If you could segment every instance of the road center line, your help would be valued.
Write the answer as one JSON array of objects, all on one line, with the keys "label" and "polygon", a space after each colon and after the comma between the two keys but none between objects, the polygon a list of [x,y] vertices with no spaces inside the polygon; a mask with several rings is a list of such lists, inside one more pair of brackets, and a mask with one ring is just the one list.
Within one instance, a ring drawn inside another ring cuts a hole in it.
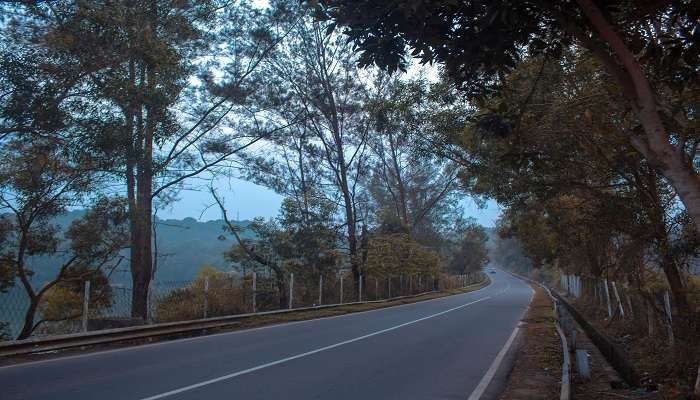
[{"label": "road center line", "polygon": [[407,326],[451,312],[491,298],[491,296],[487,296],[471,302],[411,321],[354,338],[306,352],[267,363],[208,380],[144,398],[139,400],[154,400],[161,399],[223,381],[247,374],[270,367],[305,357],[328,350],[389,332]]}]

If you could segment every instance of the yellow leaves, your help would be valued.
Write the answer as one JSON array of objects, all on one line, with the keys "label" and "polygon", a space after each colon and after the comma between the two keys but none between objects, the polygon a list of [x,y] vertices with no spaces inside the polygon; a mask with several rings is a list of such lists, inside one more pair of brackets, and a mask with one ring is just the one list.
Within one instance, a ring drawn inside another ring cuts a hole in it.
[{"label": "yellow leaves", "polygon": [[407,234],[398,233],[396,234],[376,235],[369,241],[368,258],[367,264],[365,268],[367,273],[377,276],[395,276],[404,273],[412,274],[415,273],[423,273],[430,274],[439,272],[441,268],[441,259],[439,254],[421,245],[410,238]]},{"label": "yellow leaves", "polygon": [[591,122],[592,122],[593,117],[593,113],[588,109],[587,108],[584,112],[584,116],[586,121],[590,123]]},{"label": "yellow leaves", "polygon": [[204,281],[208,280],[210,286],[215,286],[230,279],[228,275],[225,272],[221,271],[210,265],[202,266],[197,275],[197,277],[194,283],[194,286],[199,287],[204,287]]},{"label": "yellow leaves", "polygon": [[49,320],[58,320],[76,315],[81,312],[83,300],[81,294],[75,292],[66,287],[58,286],[53,286],[45,295],[43,301],[40,307],[43,318]]}]

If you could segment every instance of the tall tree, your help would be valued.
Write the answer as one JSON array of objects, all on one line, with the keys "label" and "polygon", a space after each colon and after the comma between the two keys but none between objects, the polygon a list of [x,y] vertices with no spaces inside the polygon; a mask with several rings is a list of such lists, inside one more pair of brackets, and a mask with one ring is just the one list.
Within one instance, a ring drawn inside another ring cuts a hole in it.
[{"label": "tall tree", "polygon": [[[117,256],[126,244],[125,214],[122,200],[103,199],[98,201],[82,220],[76,220],[64,234],[51,219],[66,212],[67,207],[81,205],[84,198],[94,189],[94,176],[85,172],[80,158],[74,159],[70,151],[61,150],[53,141],[33,139],[29,142],[15,140],[4,145],[0,154],[0,209],[8,213],[1,217],[5,237],[0,248],[1,264],[10,269],[12,275],[17,277],[29,301],[22,328],[16,339],[26,339],[42,321],[37,321],[37,311],[51,288],[71,282],[99,279],[104,269],[118,265]],[[32,266],[32,256],[52,256],[58,267],[47,275],[52,277],[40,287],[30,279],[35,272]]]},{"label": "tall tree", "polygon": [[409,1],[401,2],[326,0],[320,2],[319,13],[341,26],[362,54],[359,62],[363,65],[377,64],[390,70],[406,69],[406,48],[423,62],[439,62],[444,64],[448,73],[468,94],[477,97],[498,88],[507,72],[513,69],[524,53],[558,58],[566,47],[575,44],[589,51],[615,83],[626,100],[626,104],[636,117],[636,124],[626,134],[627,141],[671,182],[700,233],[700,180],[696,160],[697,90],[700,67],[700,45],[698,25],[700,10],[693,1],[650,1],[642,5],[621,1],[597,2],[593,0],[577,0],[573,2],[541,1]]},{"label": "tall tree", "polygon": [[373,156],[371,174],[366,184],[373,199],[379,209],[391,210],[406,230],[421,242],[420,238],[428,239],[429,235],[454,222],[444,220],[454,217],[462,211],[457,205],[459,182],[457,165],[448,160],[437,158],[434,152],[424,150],[420,144],[428,128],[423,119],[430,108],[429,87],[425,80],[417,79],[404,81],[394,78],[384,78],[375,84],[376,89],[368,106],[372,123],[373,133],[368,141]]},{"label": "tall tree", "polygon": [[[328,35],[328,25],[314,20],[310,10],[302,6],[291,6],[285,2],[273,3],[273,8],[292,12],[295,17],[290,19],[290,34],[274,50],[262,70],[268,82],[267,92],[261,101],[269,107],[269,118],[283,125],[291,118],[302,120],[300,127],[293,131],[280,131],[283,135],[293,134],[295,143],[291,149],[302,161],[305,167],[295,169],[298,176],[294,178],[304,191],[309,190],[313,181],[314,191],[341,205],[347,250],[347,257],[358,289],[361,260],[358,227],[361,218],[358,214],[358,194],[360,179],[365,170],[368,126],[365,109],[361,106],[368,96],[356,66],[356,57],[342,36],[334,34]],[[273,156],[273,162],[289,159],[289,155]],[[314,171],[314,175],[301,175],[306,171]],[[284,145],[284,141],[277,140],[277,144]]]},{"label": "tall tree", "polygon": [[[131,230],[130,262],[133,289],[132,316],[146,318],[148,290],[153,274],[152,225],[154,201],[169,202],[178,189],[195,177],[212,176],[222,169],[230,168],[235,155],[270,133],[246,102],[259,85],[252,73],[278,41],[273,15],[243,2],[209,1],[176,3],[158,0],[124,0],[115,2],[93,1],[11,6],[23,13],[7,26],[17,32],[13,37],[14,43],[30,48],[20,56],[27,65],[38,49],[61,61],[57,68],[67,68],[64,74],[49,70],[62,79],[58,89],[41,82],[38,86],[60,98],[72,95],[70,91],[59,92],[62,88],[74,88],[82,108],[73,107],[71,115],[88,115],[83,124],[85,134],[79,146],[99,160],[101,167],[126,183]],[[30,33],[30,42],[21,38],[19,33]],[[27,129],[23,124],[6,129]]]},{"label": "tall tree", "polygon": [[[678,313],[687,318],[689,311],[683,271],[688,258],[695,253],[696,235],[688,235],[689,215],[679,206],[677,196],[670,186],[642,156],[633,149],[625,136],[635,123],[626,115],[624,106],[616,99],[614,85],[605,79],[595,79],[600,69],[585,53],[568,53],[560,60],[534,58],[523,63],[506,78],[508,89],[481,102],[472,123],[462,128],[460,147],[467,151],[460,158],[465,169],[465,185],[474,193],[497,199],[507,210],[505,228],[520,239],[524,250],[531,258],[535,267],[558,262],[565,268],[597,277],[616,272],[633,278],[646,262],[659,267],[665,273]],[[526,111],[513,113],[526,99],[531,102]],[[637,259],[629,254],[645,254]]]}]

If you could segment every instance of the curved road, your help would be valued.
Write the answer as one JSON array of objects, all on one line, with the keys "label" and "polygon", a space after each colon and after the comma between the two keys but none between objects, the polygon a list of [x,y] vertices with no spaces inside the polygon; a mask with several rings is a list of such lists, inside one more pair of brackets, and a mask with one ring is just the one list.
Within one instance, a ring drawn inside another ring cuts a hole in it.
[{"label": "curved road", "polygon": [[530,300],[532,291],[526,284],[499,270],[488,287],[474,292],[401,306],[316,320],[298,322],[42,361],[0,368],[0,391],[2,399],[130,400],[237,399],[459,399],[476,398],[489,381],[495,360],[499,360]]}]

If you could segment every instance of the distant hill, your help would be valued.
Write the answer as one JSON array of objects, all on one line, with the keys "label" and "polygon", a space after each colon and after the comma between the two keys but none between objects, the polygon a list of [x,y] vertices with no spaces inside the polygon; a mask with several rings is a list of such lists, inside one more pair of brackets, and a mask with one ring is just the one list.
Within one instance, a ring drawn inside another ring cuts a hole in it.
[{"label": "distant hill", "polygon": [[[156,281],[192,280],[203,265],[212,265],[224,271],[228,266],[222,254],[235,244],[235,238],[223,230],[224,220],[218,220],[201,222],[191,218],[186,218],[182,220],[157,220],[156,231],[159,256],[156,275]],[[233,221],[235,225],[245,229],[251,222],[246,220],[244,221]],[[254,236],[250,230],[242,230],[240,236],[248,238]]]},{"label": "distant hill", "polygon": [[[222,254],[235,243],[235,238],[223,230],[224,222],[220,220],[201,222],[191,218],[186,218],[182,220],[170,219],[166,220],[156,219],[156,235],[158,251],[158,259],[155,280],[161,282],[186,281],[192,280],[203,265],[211,265],[223,270],[229,268]],[[34,257],[30,261],[36,274],[32,277],[33,283],[38,286],[54,277],[62,257]],[[128,263],[124,261],[111,276],[112,283],[117,284],[129,285],[131,280]],[[68,227],[72,221],[84,215],[85,211],[80,210],[69,212],[57,218],[53,221],[64,229]],[[250,224],[250,220],[232,222],[244,229]],[[252,231],[244,230],[239,234],[243,237],[252,237]],[[128,256],[128,249],[124,254]]]}]

